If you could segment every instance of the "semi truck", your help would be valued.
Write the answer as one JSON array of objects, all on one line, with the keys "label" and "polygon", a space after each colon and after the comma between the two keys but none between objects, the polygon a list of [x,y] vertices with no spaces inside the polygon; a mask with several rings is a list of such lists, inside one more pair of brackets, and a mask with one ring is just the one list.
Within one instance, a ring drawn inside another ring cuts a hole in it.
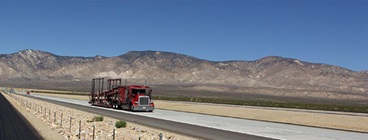
[{"label": "semi truck", "polygon": [[[143,111],[152,112],[154,109],[154,102],[150,99],[152,99],[152,89],[146,85],[146,80],[144,85],[128,85],[125,78],[125,85],[122,85],[122,79],[107,79],[106,82],[104,78],[93,78],[92,81],[92,87],[91,92],[89,97],[90,99],[89,103],[95,106],[107,107],[108,108],[121,109],[133,111]],[[108,84],[105,86],[105,82]]]}]

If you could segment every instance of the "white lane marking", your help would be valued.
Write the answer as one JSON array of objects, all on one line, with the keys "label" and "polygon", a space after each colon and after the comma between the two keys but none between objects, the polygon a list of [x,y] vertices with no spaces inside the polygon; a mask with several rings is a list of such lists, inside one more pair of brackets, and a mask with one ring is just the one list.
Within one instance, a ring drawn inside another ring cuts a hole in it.
[{"label": "white lane marking", "polygon": [[265,127],[266,129],[270,129],[275,130],[288,132],[300,134],[304,133],[303,132],[286,129],[278,128],[269,127]]}]

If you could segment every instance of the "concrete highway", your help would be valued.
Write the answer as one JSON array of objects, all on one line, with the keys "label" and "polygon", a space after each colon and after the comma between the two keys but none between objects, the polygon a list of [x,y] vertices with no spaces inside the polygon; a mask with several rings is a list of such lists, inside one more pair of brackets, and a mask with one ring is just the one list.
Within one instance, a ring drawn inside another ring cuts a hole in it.
[{"label": "concrete highway", "polygon": [[86,101],[80,100],[62,98],[37,95],[31,95],[35,98],[86,111],[103,115],[119,119],[125,119],[125,120],[171,131],[191,136],[207,139],[288,139],[292,140],[296,139],[301,140],[308,140],[312,139],[321,140],[347,139],[364,140],[368,138],[368,133],[359,133],[344,131],[319,128],[310,127],[284,124],[258,121],[215,116],[191,113],[156,109],[153,113],[132,112],[91,106]]},{"label": "concrete highway", "polygon": [[11,105],[9,101],[5,99],[5,98],[1,93],[0,95],[0,140],[41,140],[43,139],[28,121]]}]

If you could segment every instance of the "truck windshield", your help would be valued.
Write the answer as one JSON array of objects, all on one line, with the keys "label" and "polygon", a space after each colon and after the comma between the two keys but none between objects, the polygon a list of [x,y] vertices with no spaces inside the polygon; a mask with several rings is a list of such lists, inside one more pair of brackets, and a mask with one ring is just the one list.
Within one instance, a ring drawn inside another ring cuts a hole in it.
[{"label": "truck windshield", "polygon": [[132,94],[142,94],[146,95],[146,89],[133,89],[132,92]]}]

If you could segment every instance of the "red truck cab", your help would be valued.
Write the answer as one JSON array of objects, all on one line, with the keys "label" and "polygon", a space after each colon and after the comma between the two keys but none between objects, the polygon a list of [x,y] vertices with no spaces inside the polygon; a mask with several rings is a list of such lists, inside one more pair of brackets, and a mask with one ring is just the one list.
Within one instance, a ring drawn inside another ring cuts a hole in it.
[{"label": "red truck cab", "polygon": [[150,87],[141,85],[128,85],[126,86],[122,86],[118,87],[119,89],[119,94],[120,100],[117,102],[118,104],[121,108],[133,111],[150,111],[150,112],[154,110],[154,102],[152,102],[151,97],[152,90]]}]

